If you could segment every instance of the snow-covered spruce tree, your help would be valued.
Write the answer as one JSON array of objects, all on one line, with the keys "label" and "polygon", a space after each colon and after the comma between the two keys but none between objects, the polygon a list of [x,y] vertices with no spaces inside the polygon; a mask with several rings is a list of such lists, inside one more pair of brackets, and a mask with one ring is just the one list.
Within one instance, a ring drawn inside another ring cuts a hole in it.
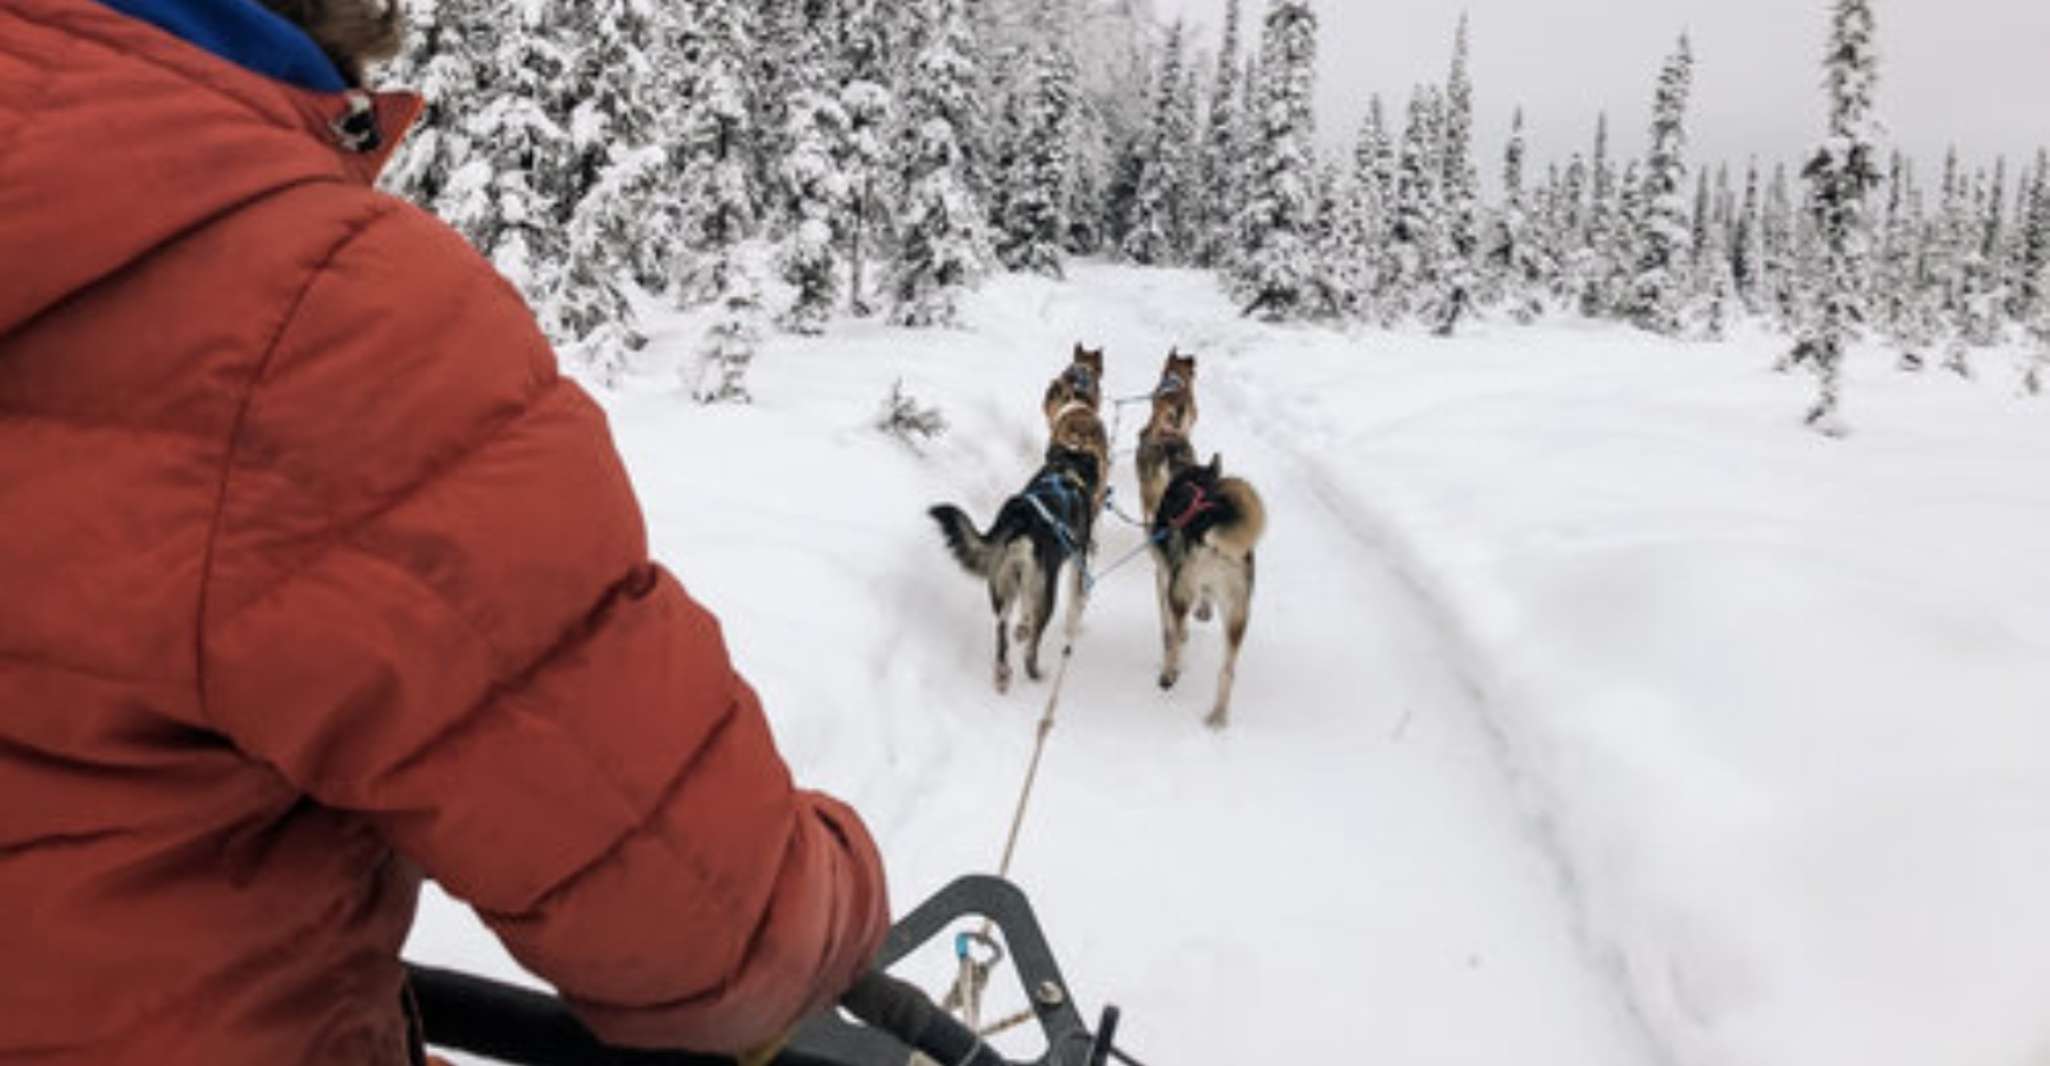
[{"label": "snow-covered spruce tree", "polygon": [[1189,63],[1185,68],[1174,106],[1174,127],[1185,131],[1189,141],[1178,153],[1181,159],[1180,179],[1175,186],[1173,218],[1173,236],[1179,263],[1193,263],[1201,240],[1201,202],[1202,194],[1201,153],[1201,99],[1204,83],[1199,66]]},{"label": "snow-covered spruce tree", "polygon": [[984,75],[988,116],[985,125],[989,153],[986,158],[989,180],[987,191],[977,198],[986,218],[993,252],[1002,242],[1004,221],[1009,217],[1010,198],[1021,158],[1026,150],[1026,123],[1028,50],[1020,40],[1005,41],[984,35],[980,24],[990,20],[987,15],[976,22],[977,40],[983,44],[986,56],[979,65]]},{"label": "snow-covered spruce tree", "polygon": [[646,84],[652,80],[650,55],[660,52],[655,10],[616,0],[578,8],[545,2],[519,10],[513,32],[506,32],[497,14],[467,0],[441,0],[417,6],[409,13],[409,47],[387,74],[422,87],[430,104],[420,126],[385,177],[385,186],[446,218],[523,291],[550,337],[604,380],[616,380],[630,351],[642,343],[619,282],[638,267],[637,255],[673,236],[665,215],[664,160],[655,145],[662,135]]},{"label": "snow-covered spruce tree", "polygon": [[679,139],[681,115],[675,104],[683,97],[674,59],[686,34],[680,11],[673,6],[641,0],[560,0],[554,33],[573,44],[575,55],[565,92],[570,108],[566,124],[571,136],[571,195],[562,286],[553,310],[558,335],[576,338],[573,351],[599,379],[613,383],[627,369],[628,354],[644,344],[621,286],[630,278],[646,290],[661,292],[683,241],[683,211],[672,147]]},{"label": "snow-covered spruce tree", "polygon": [[719,310],[701,345],[697,366],[684,369],[687,387],[700,402],[745,402],[750,398],[744,381],[762,331],[761,288],[742,247],[758,233],[763,195],[756,181],[759,144],[751,98],[756,43],[754,8],[742,0],[695,0],[690,19],[689,74],[680,144],[685,211],[684,246],[676,268],[675,295],[681,307],[714,306]]},{"label": "snow-covered spruce tree", "polygon": [[1746,314],[1759,314],[1762,266],[1761,257],[1759,172],[1756,158],[1752,157],[1747,169],[1745,193],[1734,223],[1731,253],[1732,281],[1739,304]]},{"label": "snow-covered spruce tree", "polygon": [[1878,230],[1878,250],[1871,289],[1873,323],[1899,353],[1899,368],[1910,372],[1923,370],[1926,365],[1926,349],[1931,340],[1917,328],[1923,322],[1919,310],[1921,294],[1917,250],[1920,239],[1919,221],[1910,216],[1911,176],[1907,158],[1896,150],[1889,163],[1884,216]]},{"label": "snow-covered spruce tree", "polygon": [[1590,187],[1585,226],[1568,266],[1573,297],[1584,318],[1607,318],[1615,313],[1618,300],[1610,283],[1622,271],[1613,258],[1626,242],[1628,231],[1621,223],[1616,173],[1610,160],[1608,122],[1605,112],[1598,117],[1594,152],[1589,174]]},{"label": "snow-covered spruce tree", "polygon": [[1228,0],[1223,34],[1206,119],[1201,171],[1198,231],[1195,261],[1205,268],[1217,268],[1226,258],[1240,201],[1238,193],[1238,168],[1241,115],[1239,109],[1241,46],[1241,0]]},{"label": "snow-covered spruce tree", "polygon": [[845,166],[852,156],[851,127],[833,67],[833,43],[825,34],[836,27],[824,18],[785,30],[782,82],[791,95],[783,112],[788,126],[781,143],[786,152],[779,173],[783,201],[784,233],[777,261],[783,279],[795,289],[794,301],[780,318],[781,326],[799,334],[820,334],[839,304],[843,273],[841,230],[851,221],[850,202],[854,190]]},{"label": "snow-covered spruce tree", "polygon": [[1445,221],[1440,150],[1442,102],[1436,86],[1419,86],[1413,93],[1399,155],[1393,198],[1389,213],[1384,269],[1377,288],[1377,302],[1387,323],[1422,313],[1427,315],[1438,288],[1443,259],[1450,242]]},{"label": "snow-covered spruce tree", "polygon": [[1725,162],[1718,164],[1711,224],[1723,231],[1721,237],[1725,250],[1731,248],[1735,237],[1736,215],[1737,204],[1730,180],[1729,165]]},{"label": "snow-covered spruce tree", "polygon": [[1590,171],[1585,154],[1575,151],[1563,167],[1553,163],[1550,190],[1543,209],[1544,234],[1551,270],[1543,296],[1549,306],[1560,308],[1577,308],[1579,295],[1577,274],[1585,245]]},{"label": "snow-covered spruce tree", "polygon": [[[1944,368],[1968,379],[1973,376],[1970,350],[1990,342],[1991,323],[1989,266],[1981,253],[1984,241],[1982,217],[1986,192],[1986,175],[1982,170],[1968,178],[1954,166],[1947,182],[1944,227],[1948,248],[1950,281],[1944,310],[1950,338]],[[1954,149],[1950,161],[1956,162]]]},{"label": "snow-covered spruce tree", "polygon": [[1943,272],[1939,220],[1926,212],[1923,188],[1913,178],[1914,171],[1911,163],[1907,170],[1909,178],[1907,195],[1910,249],[1908,271],[1911,293],[1908,318],[1902,328],[1902,347],[1933,353],[1941,346],[1945,322],[1943,307],[1948,296],[1947,279]]},{"label": "snow-covered spruce tree", "polygon": [[978,54],[963,0],[925,0],[926,21],[905,94],[906,140],[903,146],[903,200],[898,219],[898,256],[892,275],[893,323],[915,328],[955,324],[960,296],[986,273],[990,259],[981,210],[973,193],[961,145],[964,117],[976,113],[973,101],[980,79],[974,60]]},{"label": "snow-covered spruce tree", "polygon": [[573,199],[567,186],[574,149],[561,95],[574,59],[537,25],[525,25],[502,37],[503,46],[486,60],[497,69],[490,91],[472,105],[453,114],[470,146],[462,164],[449,174],[435,209],[442,218],[464,234],[525,295],[545,327],[557,324],[552,305],[562,286],[561,266],[566,255],[564,222]]},{"label": "snow-covered spruce tree", "polygon": [[761,192],[764,234],[772,239],[787,237],[787,229],[798,224],[798,219],[785,208],[802,195],[787,186],[787,163],[796,151],[796,139],[805,133],[805,122],[793,114],[819,78],[806,56],[813,52],[812,38],[831,26],[812,24],[814,13],[821,24],[831,22],[818,0],[752,0],[750,13],[753,45],[746,79],[752,90],[749,104],[755,141],[753,185]]},{"label": "snow-covered spruce tree", "polygon": [[1835,0],[1830,43],[1825,65],[1829,105],[1828,133],[1802,171],[1810,189],[1814,223],[1823,253],[1818,312],[1811,329],[1802,334],[1798,343],[1819,376],[1818,398],[1806,416],[1807,424],[1832,437],[1846,432],[1839,415],[1841,365],[1845,347],[1866,320],[1867,197],[1880,181],[1875,155],[1877,132],[1872,113],[1877,74],[1875,27],[1869,0]]},{"label": "snow-covered spruce tree", "polygon": [[879,258],[891,234],[887,205],[893,202],[892,136],[896,113],[895,76],[894,0],[842,0],[838,72],[840,109],[847,123],[844,157],[841,164],[848,183],[847,217],[842,227],[848,245],[850,313],[864,317],[872,313],[867,284],[868,263]]},{"label": "snow-covered spruce tree", "polygon": [[762,191],[757,183],[758,131],[753,127],[752,84],[754,37],[753,6],[740,0],[693,0],[684,59],[689,69],[678,149],[683,186],[682,200],[686,208],[684,246],[674,267],[675,296],[680,306],[696,308],[719,300],[736,265],[738,245],[755,235],[762,212]]},{"label": "snow-covered spruce tree", "polygon": [[1472,310],[1480,284],[1475,267],[1481,251],[1481,212],[1478,171],[1473,150],[1474,96],[1470,70],[1470,21],[1463,12],[1457,29],[1444,100],[1443,171],[1442,183],[1446,230],[1450,246],[1441,266],[1439,290],[1434,299],[1434,329],[1439,335],[1449,336]]},{"label": "snow-covered spruce tree", "polygon": [[1513,318],[1522,324],[1534,321],[1543,309],[1537,295],[1550,271],[1542,259],[1541,248],[1536,240],[1524,184],[1525,148],[1523,111],[1519,108],[1514,113],[1511,132],[1504,154],[1503,205],[1486,252],[1486,288],[1494,303],[1506,302]]},{"label": "snow-covered spruce tree", "polygon": [[[2034,346],[2034,356],[2021,384],[2024,394],[2032,396],[2041,395],[2050,384],[2050,299],[2041,299],[2036,302],[2031,317],[2026,325]],[[2038,269],[2033,279],[2038,292],[2050,292],[2050,263]]]},{"label": "snow-covered spruce tree", "polygon": [[1613,271],[1605,288],[1615,299],[1610,314],[1629,321],[1637,274],[1639,241],[1647,211],[1645,202],[1643,164],[1639,159],[1629,159],[1617,182],[1616,207],[1616,226],[1613,247],[1603,258]]},{"label": "snow-covered spruce tree", "polygon": [[1184,112],[1186,28],[1179,20],[1170,28],[1156,76],[1151,120],[1136,155],[1138,177],[1129,229],[1122,240],[1121,252],[1125,258],[1142,265],[1174,265],[1183,258],[1185,194],[1190,185],[1189,169],[1194,132],[1188,124],[1194,117]]},{"label": "snow-covered spruce tree", "polygon": [[1634,232],[1634,267],[1628,298],[1628,317],[1641,328],[1670,336],[1679,330],[1691,238],[1690,217],[1684,205],[1683,192],[1687,169],[1685,119],[1691,89],[1693,60],[1690,41],[1684,34],[1662,69],[1655,96],[1649,148],[1643,172],[1642,213]]},{"label": "snow-covered spruce tree", "polygon": [[1331,293],[1317,291],[1315,254],[1308,236],[1315,207],[1313,187],[1316,163],[1312,107],[1315,70],[1317,19],[1308,0],[1274,0],[1267,14],[1263,36],[1260,91],[1247,180],[1247,202],[1240,215],[1241,253],[1229,276],[1249,315],[1259,313],[1272,320],[1296,319],[1337,311]]},{"label": "snow-covered spruce tree", "polygon": [[1352,156],[1352,169],[1344,184],[1336,252],[1327,272],[1332,278],[1345,314],[1361,320],[1376,317],[1375,296],[1385,266],[1387,219],[1394,179],[1393,152],[1385,126],[1385,115],[1379,96],[1374,97],[1364,118]]},{"label": "snow-covered spruce tree", "polygon": [[1066,139],[1071,167],[1067,199],[1068,230],[1064,246],[1069,255],[1095,255],[1103,250],[1107,242],[1106,205],[1116,160],[1111,156],[1112,136],[1104,113],[1086,93],[1077,98]]},{"label": "snow-covered spruce tree", "polygon": [[1761,290],[1780,331],[1791,334],[1798,328],[1803,311],[1804,303],[1796,244],[1796,222],[1786,167],[1783,163],[1775,165],[1761,214],[1760,235]]},{"label": "snow-covered spruce tree", "polygon": [[1708,247],[1709,230],[1713,223],[1713,202],[1709,171],[1704,167],[1696,171],[1697,184],[1691,216],[1687,259],[1690,272],[1700,270],[1703,257]]},{"label": "snow-covered spruce tree", "polygon": [[1264,17],[1248,48],[1240,78],[1238,102],[1234,110],[1234,132],[1231,137],[1235,157],[1228,165],[1231,215],[1220,223],[1220,240],[1214,268],[1225,287],[1230,290],[1250,248],[1251,241],[1246,226],[1256,164],[1263,150],[1262,124],[1265,113],[1265,79],[1262,68],[1269,46],[1267,26]]},{"label": "snow-covered spruce tree", "polygon": [[[479,0],[416,0],[408,5],[404,49],[381,70],[385,81],[414,88],[424,97],[424,111],[381,177],[381,187],[451,222],[487,257],[498,215],[481,198],[489,195],[491,173],[478,123],[495,93],[486,93],[485,82],[493,73],[498,36],[486,32],[488,25]],[[459,222],[453,217],[461,206],[465,217]],[[459,194],[451,194],[451,185],[459,186]]]},{"label": "snow-covered spruce tree", "polygon": [[2005,248],[2009,234],[2006,210],[2007,159],[2003,156],[1997,158],[1991,186],[1981,215],[1984,219],[1982,255],[1986,264],[1987,290],[1993,294],[1994,313],[1988,328],[1987,344],[1996,343],[2000,330],[1999,315],[2006,310],[2010,278]]},{"label": "snow-covered spruce tree", "polygon": [[1701,228],[1702,245],[1698,248],[1692,279],[1693,295],[1690,306],[1690,324],[1693,335],[1706,341],[1721,341],[1727,338],[1730,326],[1740,309],[1734,277],[1729,227],[1715,223],[1711,211],[1709,224]]},{"label": "snow-covered spruce tree", "polygon": [[2050,292],[2044,288],[2045,269],[2050,266],[2050,150],[2040,150],[2037,156],[2032,177],[2024,185],[2024,193],[2017,221],[2017,233],[2015,242],[2016,280],[2011,301],[2012,314],[2017,322],[2032,328],[2042,320],[2042,305],[2050,302]]},{"label": "snow-covered spruce tree", "polygon": [[1015,141],[1009,147],[1008,191],[1002,215],[996,219],[998,257],[1008,269],[1063,277],[1066,246],[1071,236],[1069,211],[1072,179],[1071,130],[1077,103],[1077,70],[1069,44],[1065,0],[1040,0],[1042,17],[1034,22],[1035,45],[1028,50],[1023,84],[1016,93]]},{"label": "snow-covered spruce tree", "polygon": [[1350,175],[1333,159],[1327,159],[1318,165],[1312,196],[1314,204],[1309,236],[1313,257],[1311,286],[1330,300],[1329,313],[1335,316],[1349,313],[1346,285],[1361,248],[1353,243],[1348,218],[1352,197]]}]

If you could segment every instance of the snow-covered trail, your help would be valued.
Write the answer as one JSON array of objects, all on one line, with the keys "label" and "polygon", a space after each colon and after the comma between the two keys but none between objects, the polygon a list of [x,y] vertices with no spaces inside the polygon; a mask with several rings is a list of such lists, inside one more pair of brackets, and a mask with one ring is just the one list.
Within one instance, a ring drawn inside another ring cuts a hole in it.
[{"label": "snow-covered trail", "polygon": [[[1393,1062],[1647,1063],[1656,1060],[1614,985],[1580,946],[1563,880],[1517,808],[1459,656],[1418,591],[1372,550],[1295,450],[1318,447],[1316,426],[1289,426],[1287,400],[1258,401],[1259,355],[1245,338],[1211,333],[1229,308],[1183,305],[1142,292],[1111,302],[1086,287],[1057,291],[1038,310],[1042,323],[1089,322],[1088,342],[1110,347],[1112,394],[1144,392],[1171,342],[1204,353],[1197,446],[1259,485],[1272,517],[1230,731],[1213,736],[1198,724],[1214,689],[1220,639],[1216,625],[1198,628],[1181,688],[1165,697],[1152,687],[1160,647],[1149,560],[1108,578],[1092,606],[1017,873],[1042,901],[1083,993],[1124,1003],[1133,1046],[1161,1061],[1233,1063],[1378,1056]],[[980,681],[990,651],[982,599],[967,581],[948,604],[946,629],[962,674]],[[1021,742],[1043,689],[1003,701],[1010,733]],[[1103,559],[1118,560],[1139,536],[1108,518]],[[1063,331],[1040,325],[1038,350],[1060,351]],[[1168,274],[1157,280],[1198,300],[1206,290]],[[1006,804],[1018,775],[1015,767],[990,782]],[[1144,414],[1124,418],[1120,444],[1129,445]],[[1120,493],[1136,497],[1129,463],[1118,469]]]},{"label": "snow-covered trail", "polygon": [[[877,828],[902,909],[962,872],[995,868],[1047,686],[1022,683],[1001,697],[989,685],[991,634],[985,594],[944,555],[923,507],[955,499],[982,520],[1027,477],[1043,444],[1037,397],[1076,339],[1109,348],[1109,393],[1144,393],[1171,344],[1200,352],[1198,449],[1259,486],[1272,516],[1230,730],[1218,735],[1200,725],[1217,682],[1218,626],[1198,626],[1178,691],[1158,691],[1159,634],[1149,558],[1107,577],[1092,602],[1012,875],[1032,894],[1079,996],[1125,1007],[1128,1045],[1149,1062],[1192,1065],[1282,1061],[1641,1064],[1659,1061],[1621,992],[1579,940],[1567,882],[1518,806],[1461,655],[1419,592],[1348,523],[1355,506],[1314,473],[1320,427],[1293,423],[1290,397],[1260,380],[1272,331],[1233,332],[1230,310],[1202,278],[1088,268],[1070,285],[1013,282],[1008,298],[977,303],[971,333],[919,335],[880,330],[779,345],[758,369],[756,410],[702,412],[657,392],[615,401],[614,426],[644,495],[658,550],[723,617],[744,671],[760,686],[799,776],[853,798]],[[857,424],[899,373],[915,395],[940,402],[955,426],[922,461]],[[415,952],[506,974],[510,966],[455,907],[435,898]],[[1138,545],[1139,533],[1105,517],[1101,564]],[[937,953],[914,960],[912,973],[939,989],[948,961]],[[1136,406],[1119,422],[1120,450],[1129,449],[1145,417]],[[1128,458],[1116,482],[1124,501],[1138,498]],[[989,1008],[1004,1013],[1021,1001],[1005,988]]]},{"label": "snow-covered trail", "polygon": [[[1159,639],[1150,559],[1106,577],[1093,600],[1012,875],[1033,895],[1079,999],[1124,1006],[1129,1048],[1154,1066],[1289,1061],[1667,1066],[1804,1066],[1817,1062],[2035,1066],[2050,1045],[2038,994],[2050,975],[2050,822],[2045,815],[2050,569],[2040,549],[2050,518],[2042,408],[2012,399],[1997,355],[1983,384],[1896,374],[1879,351],[1852,360],[1854,438],[1827,444],[1793,426],[1807,382],[1768,373],[1774,338],[1695,346],[1567,322],[1529,330],[1486,325],[1457,340],[1247,324],[1202,275],[1080,265],[1067,283],[1004,277],[969,303],[965,330],[912,332],[844,322],[826,339],[774,338],[752,374],[753,407],[704,409],[677,397],[674,381],[703,322],[663,319],[644,379],[605,399],[661,556],[719,616],[799,778],[852,799],[881,839],[900,913],[959,874],[995,868],[1047,688],[993,692],[987,597],[947,556],[924,509],[951,500],[984,520],[1031,475],[1045,442],[1038,400],[1076,340],[1108,348],[1111,395],[1143,394],[1173,344],[1200,355],[1198,448],[1259,485],[1272,518],[1229,732],[1204,730],[1220,650],[1215,624],[1197,629],[1180,690],[1157,690]],[[526,980],[466,912],[432,896],[411,949],[417,957]],[[951,431],[916,451],[874,430],[875,410],[896,381],[945,412]],[[1100,563],[1119,559],[1140,535],[1106,517]],[[905,971],[937,992],[951,974],[941,948]],[[1117,425],[1127,453],[1144,417],[1136,406]],[[1116,471],[1122,499],[1137,498],[1128,456]],[[1001,987],[988,1010],[1007,1013],[1022,997]]]}]

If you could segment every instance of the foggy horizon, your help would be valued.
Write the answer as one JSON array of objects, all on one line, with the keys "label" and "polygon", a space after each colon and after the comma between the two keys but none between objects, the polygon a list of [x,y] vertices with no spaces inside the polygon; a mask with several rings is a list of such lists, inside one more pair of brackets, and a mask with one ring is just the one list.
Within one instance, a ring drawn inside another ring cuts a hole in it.
[{"label": "foggy horizon", "polygon": [[[1541,181],[1546,165],[1591,152],[1599,113],[1609,115],[1612,154],[1639,155],[1645,147],[1654,81],[1683,31],[1692,38],[1696,75],[1688,116],[1689,166],[1729,164],[1738,185],[1750,156],[1768,173],[1775,163],[1797,164],[1819,140],[1824,120],[1821,60],[1830,13],[1825,0],[1631,3],[1626,0],[1473,0],[1461,6],[1418,0],[1323,0],[1313,6],[1319,18],[1317,116],[1319,141],[1328,152],[1349,149],[1373,94],[1379,93],[1397,134],[1413,86],[1446,80],[1460,11],[1470,14],[1478,164],[1489,184],[1496,183],[1514,110],[1523,108],[1533,177]],[[1954,144],[1968,172],[2007,157],[2011,182],[2050,138],[2050,5],[2001,0],[1956,0],[1941,7],[1882,2],[1876,5],[1881,62],[1878,109],[1888,140],[1915,160],[1921,185],[1934,189],[1944,155]],[[1161,19],[1187,18],[1197,54],[1215,60],[1227,0],[1153,0]],[[1256,46],[1266,0],[1243,0],[1242,61]]]}]

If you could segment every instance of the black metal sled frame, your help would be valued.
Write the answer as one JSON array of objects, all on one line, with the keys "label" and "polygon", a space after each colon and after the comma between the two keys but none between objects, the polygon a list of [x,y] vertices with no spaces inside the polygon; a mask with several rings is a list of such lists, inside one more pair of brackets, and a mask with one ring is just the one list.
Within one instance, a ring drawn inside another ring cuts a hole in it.
[{"label": "black metal sled frame", "polygon": [[[1027,898],[1014,884],[990,876],[969,876],[951,884],[892,927],[879,954],[877,969],[848,994],[841,1005],[866,1025],[853,1025],[831,1011],[808,1020],[774,1061],[775,1066],[906,1066],[914,1048],[943,1066],[1104,1066],[1117,1024],[1116,1008],[1107,1009],[1098,1036],[1089,1033]],[[556,997],[451,971],[408,965],[411,983],[428,1044],[526,1066],[732,1066],[732,1059],[678,1052],[633,1051],[600,1044]],[[1046,1053],[1028,1064],[1005,1060],[915,988],[882,973],[917,948],[941,936],[955,921],[986,918],[1001,932],[1027,999],[1046,1040]]]}]

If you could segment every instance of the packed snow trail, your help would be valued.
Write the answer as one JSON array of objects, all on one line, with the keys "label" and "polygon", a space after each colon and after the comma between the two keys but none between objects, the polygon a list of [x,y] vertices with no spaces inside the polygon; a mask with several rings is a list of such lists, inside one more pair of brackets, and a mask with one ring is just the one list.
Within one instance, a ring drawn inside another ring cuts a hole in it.
[{"label": "packed snow trail", "polygon": [[[1215,623],[1196,627],[1179,689],[1163,695],[1151,560],[1107,576],[1093,597],[1012,873],[1032,896],[1081,1003],[1125,1007],[1124,1043],[1153,1066],[1315,1061],[1543,1066],[1806,1066],[1818,1062],[2038,1066],[2050,1040],[2030,993],[2050,979],[2050,829],[2041,814],[2050,728],[2035,724],[2050,681],[2048,432],[1997,388],[1852,368],[1856,438],[1831,445],[1795,428],[1806,383],[1765,373],[1774,341],[1683,347],[1618,329],[1485,329],[1459,341],[1245,323],[1202,275],[1079,266],[1068,283],[1004,277],[970,302],[965,330],[911,332],[843,322],[825,339],[777,338],[757,361],[752,408],[700,408],[679,397],[675,376],[704,322],[668,319],[644,377],[606,400],[662,558],[721,616],[740,668],[758,687],[798,778],[853,800],[881,839],[899,913],[961,873],[996,868],[1047,689],[1022,680],[1004,697],[991,688],[992,627],[984,588],[949,558],[924,509],[954,501],[983,523],[1034,471],[1046,439],[1039,398],[1077,340],[1108,349],[1107,396],[1147,392],[1170,346],[1199,354],[1197,451],[1257,485],[1271,514],[1229,731],[1205,730],[1222,640]],[[411,948],[417,958],[519,977],[472,918],[435,896]],[[952,424],[916,451],[872,427],[897,379]],[[1116,488],[1129,506],[1137,408],[1120,420]],[[906,973],[937,993],[952,975],[944,947],[913,958]],[[1120,558],[1141,534],[1106,515],[1099,564]],[[1000,978],[987,1017],[1023,1004]]]},{"label": "packed snow trail", "polygon": [[[1458,660],[1404,584],[1348,534],[1289,459],[1253,431],[1225,376],[1251,372],[1205,356],[1196,445],[1260,488],[1271,516],[1230,730],[1214,734],[1200,724],[1215,689],[1221,637],[1215,624],[1196,627],[1180,688],[1165,696],[1156,686],[1160,646],[1150,558],[1108,576],[1093,598],[1013,873],[1033,898],[1084,1004],[1120,1003],[1128,1045],[1149,1062],[1194,1065],[1285,1061],[1634,1064],[1656,1061],[1617,990],[1578,942],[1558,871],[1530,835],[1475,712]],[[871,818],[889,862],[896,905],[905,908],[962,872],[994,869],[1046,689],[1024,682],[1002,697],[990,687],[991,628],[985,592],[946,556],[923,508],[954,499],[982,522],[1032,471],[1044,442],[1037,397],[1077,339],[1109,348],[1108,395],[1147,392],[1173,344],[1206,354],[1207,323],[1230,316],[1220,297],[1178,314],[1192,279],[1127,273],[1090,270],[1076,285],[1024,284],[1032,300],[978,301],[972,332],[917,334],[855,326],[847,336],[778,345],[756,370],[756,409],[697,409],[660,390],[614,401],[615,429],[642,491],[658,552],[724,619],[741,668],[760,688],[799,777],[847,795]],[[923,462],[861,424],[900,373],[912,394],[940,406],[954,423]],[[421,957],[511,972],[465,916],[436,898],[414,949]],[[1106,515],[1099,562],[1120,558],[1142,535]],[[913,972],[937,991],[949,973],[945,957],[922,956]],[[1137,408],[1121,421],[1118,449],[1129,450],[1145,418]],[[1123,500],[1137,500],[1128,457],[1120,456],[1115,482]],[[989,1012],[1017,1006],[1015,989],[1001,989]]]}]

